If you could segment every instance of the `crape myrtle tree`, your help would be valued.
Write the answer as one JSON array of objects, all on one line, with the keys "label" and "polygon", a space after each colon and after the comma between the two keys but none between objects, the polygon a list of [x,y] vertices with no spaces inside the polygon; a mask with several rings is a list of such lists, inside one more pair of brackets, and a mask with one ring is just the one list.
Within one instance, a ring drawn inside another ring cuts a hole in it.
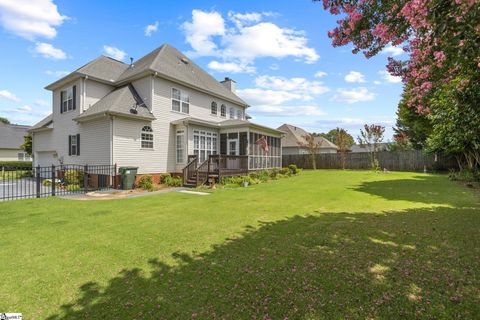
[{"label": "crape myrtle tree", "polygon": [[[480,81],[480,9],[480,1],[475,0],[323,0],[323,6],[333,14],[341,16],[337,27],[328,33],[335,46],[352,44],[354,53],[362,52],[367,58],[374,56],[388,46],[401,46],[409,58],[403,61],[388,58],[387,70],[393,75],[401,77],[404,84],[404,97],[406,105],[422,115],[432,116],[432,136],[440,135],[440,128],[449,125],[441,121],[452,121],[457,119],[445,118],[442,110],[449,108],[449,102],[441,98],[448,90],[450,98],[455,90],[456,110],[468,113],[473,109],[478,110],[478,103],[470,92],[477,88]],[[427,146],[432,150],[448,153],[454,152],[462,154],[479,152],[478,146],[466,145],[459,150],[434,144],[432,139],[427,139],[432,143]],[[436,115],[437,110],[443,115]],[[476,123],[477,128],[480,123]]]},{"label": "crape myrtle tree", "polygon": [[379,162],[377,156],[379,142],[380,144],[383,140],[384,136],[385,127],[379,125],[371,124],[372,125],[365,124],[363,129],[360,129],[360,134],[357,139],[359,144],[367,148],[367,150],[370,154],[371,164],[371,168],[375,170],[379,170],[380,168]]},{"label": "crape myrtle tree", "polygon": [[315,135],[311,134],[306,134],[301,137],[305,140],[303,141],[299,141],[298,144],[301,147],[305,148],[309,154],[311,159],[312,167],[315,171],[316,169],[316,155],[318,152],[320,148],[320,144],[317,140]]},{"label": "crape myrtle tree", "polygon": [[330,132],[334,131],[334,137],[333,142],[337,145],[338,149],[338,151],[341,155],[342,169],[346,169],[345,168],[346,153],[349,152],[351,147],[354,143],[353,137],[344,129],[338,127],[335,129],[330,131]]}]

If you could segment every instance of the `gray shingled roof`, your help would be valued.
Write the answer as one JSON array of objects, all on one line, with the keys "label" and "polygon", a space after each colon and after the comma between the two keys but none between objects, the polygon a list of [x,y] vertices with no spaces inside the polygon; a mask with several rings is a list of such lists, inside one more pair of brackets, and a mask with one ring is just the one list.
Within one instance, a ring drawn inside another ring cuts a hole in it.
[{"label": "gray shingled roof", "polygon": [[[96,115],[108,113],[109,114],[123,115],[131,117],[153,120],[156,118],[153,115],[145,105],[136,91],[133,86],[130,84],[114,90],[94,104],[84,112],[78,116],[75,120],[80,120],[91,117]],[[136,109],[136,113],[132,112],[132,109]]]},{"label": "gray shingled roof", "polygon": [[51,114],[49,115],[37,123],[32,127],[29,130],[31,131],[36,130],[41,128],[46,127],[53,122],[53,114]]},{"label": "gray shingled roof", "polygon": [[164,44],[140,59],[134,62],[132,67],[130,67],[119,77],[118,82],[126,81],[131,78],[146,71],[157,72],[159,76],[162,76],[179,81],[192,86],[197,87],[213,94],[225,98],[243,105],[248,105],[247,103],[225,87],[209,74],[179,51],[168,44]]},{"label": "gray shingled roof", "polygon": [[90,62],[81,67],[74,72],[81,74],[86,75],[102,80],[110,82],[116,82],[121,75],[129,68],[129,65],[115,59],[108,57],[102,55]]},{"label": "gray shingled roof", "polygon": [[0,123],[0,149],[20,149],[20,147],[24,142],[24,136],[28,134],[29,126],[9,124]]},{"label": "gray shingled roof", "polygon": [[[282,147],[299,147],[299,143],[304,143],[307,141],[302,137],[310,133],[303,129],[292,125],[287,124],[283,124],[283,125],[276,129],[282,131],[286,133],[286,134],[282,141]],[[338,149],[338,147],[334,144],[328,140],[322,137],[315,137],[315,141],[319,143],[321,148],[333,148]]]}]

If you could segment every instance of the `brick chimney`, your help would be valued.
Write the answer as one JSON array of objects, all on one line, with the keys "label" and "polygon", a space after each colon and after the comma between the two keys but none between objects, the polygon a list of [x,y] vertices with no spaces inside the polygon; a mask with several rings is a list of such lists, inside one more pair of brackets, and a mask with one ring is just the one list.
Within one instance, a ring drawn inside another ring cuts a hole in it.
[{"label": "brick chimney", "polygon": [[222,81],[219,82],[229,90],[234,93],[236,92],[236,82],[228,77],[224,77],[226,78]]}]

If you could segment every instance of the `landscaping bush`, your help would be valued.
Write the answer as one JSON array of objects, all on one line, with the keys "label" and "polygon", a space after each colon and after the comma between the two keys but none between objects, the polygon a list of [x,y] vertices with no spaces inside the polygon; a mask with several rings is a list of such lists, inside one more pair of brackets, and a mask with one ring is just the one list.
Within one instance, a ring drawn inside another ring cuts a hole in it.
[{"label": "landscaping bush", "polygon": [[[285,167],[281,169],[280,170],[280,174],[287,177],[292,175],[293,174],[293,170],[290,169],[290,167]],[[294,164],[293,166],[295,166]],[[297,170],[296,168],[295,170]]]},{"label": "landscaping bush", "polygon": [[175,178],[170,176],[165,178],[165,184],[172,187],[181,187],[183,183],[182,179],[180,178]]},{"label": "landscaping bush", "polygon": [[0,170],[3,168],[4,171],[14,171],[20,168],[23,169],[27,169],[27,170],[32,168],[32,162],[30,161],[0,161]]},{"label": "landscaping bush", "polygon": [[70,185],[83,185],[84,179],[84,173],[82,170],[74,169],[69,169],[64,171],[64,178],[65,184]]},{"label": "landscaping bush", "polygon": [[294,164],[290,164],[288,167],[289,170],[290,168],[291,174],[296,175],[300,173],[301,169],[300,169]]},{"label": "landscaping bush", "polygon": [[164,173],[160,174],[160,179],[159,179],[161,184],[168,184],[166,183],[169,178],[171,178],[171,175],[168,173]]},{"label": "landscaping bush", "polygon": [[80,185],[76,184],[69,184],[71,185],[67,185],[66,188],[67,191],[77,191],[81,190],[81,189]]},{"label": "landscaping bush", "polygon": [[459,171],[451,170],[449,173],[449,179],[453,181],[471,182],[480,181],[480,172],[475,170],[473,170],[463,169]]},{"label": "landscaping bush", "polygon": [[151,175],[142,175],[140,179],[138,185],[141,188],[148,191],[154,191],[153,178]]},{"label": "landscaping bush", "polygon": [[280,173],[278,168],[274,168],[269,171],[270,178],[274,180],[278,179],[278,177],[277,177],[279,173]]}]

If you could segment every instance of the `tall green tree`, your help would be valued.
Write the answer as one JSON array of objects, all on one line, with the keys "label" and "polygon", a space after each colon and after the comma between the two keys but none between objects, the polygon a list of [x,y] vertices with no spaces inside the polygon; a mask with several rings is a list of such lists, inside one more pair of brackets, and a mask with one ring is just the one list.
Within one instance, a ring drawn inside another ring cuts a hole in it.
[{"label": "tall green tree", "polygon": [[[340,128],[336,128],[331,130],[326,133],[321,133],[317,135],[320,136],[339,146],[339,143],[346,144],[350,144],[349,148],[350,147],[354,144],[354,140],[353,136],[348,133],[345,129]],[[340,134],[341,141],[337,141],[339,136],[338,133],[340,129],[341,131],[341,136]]]},{"label": "tall green tree", "polygon": [[363,129],[360,129],[360,134],[357,139],[359,144],[365,147],[370,154],[371,162],[371,168],[375,170],[380,169],[379,162],[377,156],[379,143],[383,142],[385,127],[379,125],[371,124],[372,125],[365,124]]},{"label": "tall green tree", "polygon": [[0,118],[0,123],[6,124],[10,124],[10,122],[7,118],[1,117]]},{"label": "tall green tree", "polygon": [[21,146],[21,147],[24,151],[30,155],[32,155],[32,137],[29,133],[28,135],[24,136],[24,142]]}]

